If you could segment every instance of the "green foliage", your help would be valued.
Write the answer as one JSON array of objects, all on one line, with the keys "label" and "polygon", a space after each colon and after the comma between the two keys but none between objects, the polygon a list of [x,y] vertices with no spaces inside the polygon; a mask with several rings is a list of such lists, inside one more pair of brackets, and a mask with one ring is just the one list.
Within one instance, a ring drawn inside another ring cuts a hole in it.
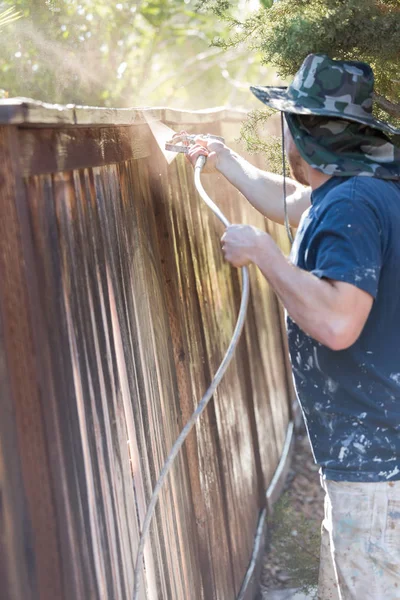
[{"label": "green foliage", "polygon": [[212,38],[217,35],[222,40],[229,38],[229,23],[216,20],[215,15],[196,11],[196,0],[144,0],[140,2],[125,0],[113,2],[105,0],[0,0],[0,10],[14,8],[22,18],[2,29],[2,43],[0,47],[0,60],[1,86],[11,96],[25,96],[52,102],[110,106],[166,106],[198,108],[227,104],[243,106],[250,97],[247,86],[242,85],[244,76],[248,79],[260,71],[260,59],[241,48],[226,51],[211,46]]},{"label": "green foliage", "polygon": [[[245,43],[251,51],[260,50],[263,62],[274,66],[282,78],[291,78],[309,53],[326,53],[332,58],[362,60],[371,64],[375,73],[377,94],[385,97],[395,104],[390,108],[393,116],[400,115],[400,105],[398,101],[400,94],[400,83],[398,67],[398,58],[400,54],[400,3],[396,0],[312,0],[277,0],[270,6],[265,6],[240,22],[233,23],[230,8],[223,11],[219,0],[215,0],[211,7],[235,27],[229,39],[216,39],[215,44],[226,49]],[[203,0],[202,5],[209,6],[208,0]]]},{"label": "green foliage", "polygon": [[261,0],[261,5],[265,8],[271,8],[273,4],[273,0]]},{"label": "green foliage", "polygon": [[[280,137],[272,136],[267,132],[265,127],[267,122],[275,111],[268,108],[264,110],[255,110],[250,112],[241,129],[241,135],[240,142],[244,144],[248,152],[263,154],[268,157],[268,169],[272,172],[283,175],[282,145]],[[286,160],[286,175],[290,177],[290,171]]]},{"label": "green foliage", "polygon": [[346,0],[311,0],[311,2],[280,0],[269,12],[265,28],[260,31],[262,36],[261,45],[264,59],[278,67],[283,77],[291,75],[296,71],[307,54],[313,52],[327,53],[334,58],[364,60],[373,65],[376,76],[377,90],[382,94],[396,99],[400,91],[399,83],[397,82],[398,60],[400,49],[400,18],[399,8],[386,3],[387,11],[382,10],[382,3],[374,0]]},{"label": "green foliage", "polygon": [[270,542],[279,557],[279,563],[284,566],[291,579],[291,585],[302,590],[306,594],[316,599],[316,587],[318,582],[320,537],[320,527],[316,521],[305,518],[303,514],[298,514],[293,507],[286,493],[276,504],[271,522],[272,534]]}]

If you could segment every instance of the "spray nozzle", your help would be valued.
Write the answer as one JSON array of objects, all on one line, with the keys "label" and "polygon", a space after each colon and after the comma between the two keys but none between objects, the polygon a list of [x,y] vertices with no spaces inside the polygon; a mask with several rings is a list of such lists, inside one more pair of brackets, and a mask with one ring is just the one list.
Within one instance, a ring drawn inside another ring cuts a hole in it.
[{"label": "spray nozzle", "polygon": [[[165,150],[172,152],[181,153],[188,153],[189,148],[193,145],[198,134],[176,134],[170,141],[166,142],[165,146]],[[224,142],[225,141],[223,137],[210,134],[206,134],[201,136],[201,137],[214,140]]]}]

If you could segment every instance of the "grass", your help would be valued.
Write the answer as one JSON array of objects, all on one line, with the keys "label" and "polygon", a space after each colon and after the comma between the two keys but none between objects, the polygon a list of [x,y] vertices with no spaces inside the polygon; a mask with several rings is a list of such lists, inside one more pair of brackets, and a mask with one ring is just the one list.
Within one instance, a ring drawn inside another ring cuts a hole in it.
[{"label": "grass", "polygon": [[290,577],[290,586],[297,588],[305,594],[316,599],[316,588],[318,581],[320,540],[320,522],[313,519],[307,518],[293,507],[290,496],[290,492],[286,492],[275,506],[270,522],[270,546],[274,548],[275,555],[279,560],[280,564]]}]

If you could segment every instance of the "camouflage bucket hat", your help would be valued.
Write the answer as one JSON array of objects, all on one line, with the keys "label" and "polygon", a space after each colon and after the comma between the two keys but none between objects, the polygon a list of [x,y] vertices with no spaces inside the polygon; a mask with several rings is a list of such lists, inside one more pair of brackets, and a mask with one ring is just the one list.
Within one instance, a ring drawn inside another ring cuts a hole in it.
[{"label": "camouflage bucket hat", "polygon": [[319,54],[310,54],[304,61],[289,87],[271,87],[255,86],[250,88],[254,95],[265,104],[280,111],[302,115],[315,115],[337,117],[367,125],[393,135],[400,135],[400,130],[383,121],[374,118],[372,114],[374,81],[373,71],[368,64],[356,61],[340,61],[330,59],[327,55]]},{"label": "camouflage bucket hat", "polygon": [[400,180],[400,148],[394,145],[384,132],[375,129],[346,119],[285,113],[286,121],[297,148],[304,160],[315,169],[332,176],[366,176],[394,180]]},{"label": "camouflage bucket hat", "polygon": [[[372,114],[374,77],[371,67],[365,63],[352,61],[335,61],[324,55],[309,55],[296,75],[292,84],[287,88],[265,87],[252,87],[252,91],[262,102],[284,113],[291,133],[301,156],[314,168],[329,175],[344,176],[354,176],[358,175],[400,180],[400,149],[397,145],[400,140],[400,131],[389,124],[374,118]],[[392,141],[387,135],[394,136]]]}]

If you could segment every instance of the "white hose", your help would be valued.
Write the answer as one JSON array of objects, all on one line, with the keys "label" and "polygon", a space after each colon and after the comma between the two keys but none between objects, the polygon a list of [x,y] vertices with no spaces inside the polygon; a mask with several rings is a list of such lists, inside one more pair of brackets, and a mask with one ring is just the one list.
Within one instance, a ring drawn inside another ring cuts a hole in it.
[{"label": "white hose", "polygon": [[[174,444],[170,453],[164,464],[157,482],[153,491],[144,521],[135,564],[133,600],[138,600],[139,586],[139,575],[142,564],[144,547],[148,535],[151,522],[161,489],[177,455],[193,426],[208,404],[227,369],[234,355],[245,321],[249,295],[249,275],[247,267],[242,267],[242,292],[240,308],[234,332],[226,353],[208,389],[200,401],[196,409],[188,421]],[[226,227],[230,225],[229,221],[206,193],[199,178],[206,161],[206,156],[199,156],[195,168],[195,185],[199,195]]]}]

